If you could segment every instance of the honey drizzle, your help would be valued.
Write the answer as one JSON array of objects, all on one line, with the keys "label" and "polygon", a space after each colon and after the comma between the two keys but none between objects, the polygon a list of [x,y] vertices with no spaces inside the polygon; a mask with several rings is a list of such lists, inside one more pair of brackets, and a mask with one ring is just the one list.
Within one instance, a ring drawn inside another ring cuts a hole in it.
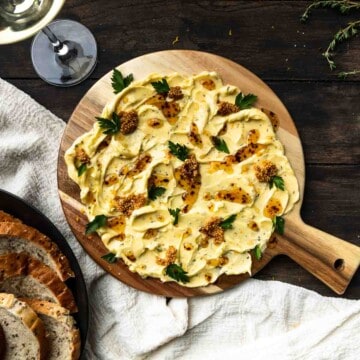
[{"label": "honey drizzle", "polygon": [[160,110],[161,110],[163,114],[167,120],[171,125],[174,125],[177,121],[177,116],[181,110],[179,105],[177,102],[173,101],[170,102],[166,100],[166,96],[161,94],[157,94],[149,98],[146,102],[146,104],[155,106]]}]

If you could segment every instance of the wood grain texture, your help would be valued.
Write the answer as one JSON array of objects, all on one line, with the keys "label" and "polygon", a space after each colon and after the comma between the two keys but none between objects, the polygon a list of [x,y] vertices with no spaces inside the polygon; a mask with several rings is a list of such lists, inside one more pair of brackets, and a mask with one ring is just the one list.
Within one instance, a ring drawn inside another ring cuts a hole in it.
[{"label": "wood grain texture", "polygon": [[[78,102],[97,79],[117,65],[144,53],[168,49],[194,49],[214,52],[240,63],[261,77],[279,96],[291,114],[301,138],[306,162],[306,182],[304,199],[301,214],[305,222],[360,246],[359,228],[360,218],[359,206],[360,160],[359,136],[360,130],[360,103],[358,99],[360,88],[360,74],[342,81],[330,70],[321,55],[335,31],[358,16],[358,12],[347,16],[339,16],[335,10],[315,10],[307,24],[301,24],[298,18],[310,1],[214,1],[191,0],[184,2],[169,0],[109,0],[105,3],[100,0],[68,0],[58,17],[77,20],[88,26],[97,40],[99,48],[99,63],[91,78],[72,88],[62,89],[48,85],[38,78],[31,65],[30,52],[31,40],[7,46],[0,46],[0,76],[24,91],[66,122]],[[273,279],[305,287],[326,296],[335,296],[330,289],[287,257],[280,255],[272,260],[264,269],[254,276],[259,279]],[[359,68],[360,50],[359,36],[339,46],[335,59],[341,71]],[[343,297],[360,300],[360,271],[358,271]],[[177,35],[180,41],[172,44]]]},{"label": "wood grain texture", "polygon": [[[172,283],[165,283],[152,279],[144,280],[129,271],[121,260],[115,265],[106,264],[101,258],[107,251],[97,236],[87,238],[83,235],[86,219],[82,216],[82,223],[74,220],[81,217],[77,186],[68,181],[63,156],[66,150],[79,135],[90,129],[94,121],[94,117],[100,113],[104,105],[114,97],[110,84],[110,72],[94,85],[84,97],[74,111],[64,134],[60,151],[58,175],[60,194],[65,214],[75,234],[83,246],[94,259],[108,271],[122,281],[138,289],[167,296],[190,296],[220,292],[245,279],[246,275],[232,276],[222,276],[214,285],[193,289],[188,289]],[[152,72],[170,73],[174,71],[185,74],[197,73],[204,70],[217,71],[222,77],[225,83],[232,83],[246,93],[257,93],[259,100],[257,106],[271,109],[280,117],[280,127],[278,135],[286,149],[287,155],[298,179],[302,200],[304,189],[304,161],[301,143],[294,124],[287,110],[273,92],[261,80],[241,66],[226,59],[211,54],[191,51],[167,51],[146,55],[123,64],[119,68],[124,74],[133,73],[136,79],[140,79]],[[277,254],[287,254],[338,293],[343,293],[360,263],[360,248],[303,224],[300,217],[301,200],[295,208],[286,218],[287,225],[285,235],[270,244],[261,261],[253,261],[252,274],[257,273]],[[341,261],[342,268],[333,269],[337,261]]]}]

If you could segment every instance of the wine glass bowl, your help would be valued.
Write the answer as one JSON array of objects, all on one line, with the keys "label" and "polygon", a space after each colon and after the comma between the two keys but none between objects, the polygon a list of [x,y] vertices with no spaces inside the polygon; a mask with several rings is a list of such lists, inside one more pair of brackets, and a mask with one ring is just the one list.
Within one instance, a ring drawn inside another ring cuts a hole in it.
[{"label": "wine glass bowl", "polygon": [[15,43],[26,39],[36,34],[56,17],[66,0],[0,0],[0,45]]}]

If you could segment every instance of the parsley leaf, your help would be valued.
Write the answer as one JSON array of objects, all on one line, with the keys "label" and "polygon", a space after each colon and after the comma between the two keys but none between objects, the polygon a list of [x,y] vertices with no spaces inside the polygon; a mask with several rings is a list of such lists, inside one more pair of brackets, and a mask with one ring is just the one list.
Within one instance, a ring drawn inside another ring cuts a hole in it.
[{"label": "parsley leaf", "polygon": [[230,154],[230,152],[227,145],[225,141],[219,137],[213,136],[212,135],[211,140],[213,144],[217,150],[225,153]]},{"label": "parsley leaf", "polygon": [[161,94],[165,94],[169,92],[170,90],[170,88],[168,84],[166,79],[164,77],[162,80],[155,82],[151,82],[151,84],[156,91],[157,93]]},{"label": "parsley leaf", "polygon": [[120,92],[128,86],[133,80],[133,76],[134,75],[130,74],[124,78],[120,71],[116,69],[114,69],[113,72],[111,79],[112,83],[112,86],[114,90],[115,95],[116,94]]},{"label": "parsley leaf", "polygon": [[220,222],[220,227],[221,227],[225,230],[230,229],[234,226],[232,224],[235,220],[237,215],[236,214],[232,214],[234,215],[231,215],[227,218]]},{"label": "parsley leaf", "polygon": [[86,225],[86,229],[85,234],[87,235],[93,233],[98,229],[101,227],[105,226],[107,218],[105,215],[97,215],[91,222]]},{"label": "parsley leaf", "polygon": [[109,253],[105,255],[101,256],[101,258],[105,260],[109,263],[112,264],[116,262],[117,260],[116,255],[110,252],[111,253]]},{"label": "parsley leaf", "polygon": [[77,169],[78,177],[80,177],[87,169],[87,164],[85,163],[81,164]]},{"label": "parsley leaf", "polygon": [[100,128],[104,129],[103,133],[107,135],[112,135],[117,133],[120,131],[121,125],[120,117],[114,112],[112,114],[112,119],[108,119],[99,117],[96,117],[97,120],[100,126]]},{"label": "parsley leaf", "polygon": [[246,109],[251,108],[253,104],[257,101],[257,96],[253,94],[249,94],[245,95],[244,94],[240,92],[236,97],[235,100],[235,105],[236,105],[241,109]]},{"label": "parsley leaf", "polygon": [[189,153],[189,149],[184,145],[182,145],[178,143],[173,143],[172,141],[168,141],[168,146],[171,154],[172,154],[182,161],[185,161],[188,157]]},{"label": "parsley leaf", "polygon": [[170,207],[168,210],[170,214],[170,215],[174,217],[173,225],[177,225],[178,223],[179,216],[180,210],[179,208],[174,209],[170,209]]},{"label": "parsley leaf", "polygon": [[148,196],[150,200],[154,200],[158,197],[164,194],[166,190],[164,187],[157,187],[153,185],[152,185],[148,191]]},{"label": "parsley leaf", "polygon": [[273,220],[274,228],[275,226],[275,231],[281,235],[285,234],[284,233],[285,221],[281,216],[276,216]]},{"label": "parsley leaf", "polygon": [[285,189],[284,185],[284,181],[282,177],[278,176],[273,176],[270,180],[269,184],[271,189],[273,186],[274,185],[281,190],[283,190]]},{"label": "parsley leaf", "polygon": [[257,260],[260,260],[262,257],[262,253],[261,249],[259,245],[255,245],[257,246],[254,249],[254,255]]},{"label": "parsley leaf", "polygon": [[165,271],[166,275],[167,275],[172,278],[179,282],[185,283],[189,282],[189,277],[187,276],[187,272],[184,271],[179,265],[175,264],[171,264],[167,266]]}]

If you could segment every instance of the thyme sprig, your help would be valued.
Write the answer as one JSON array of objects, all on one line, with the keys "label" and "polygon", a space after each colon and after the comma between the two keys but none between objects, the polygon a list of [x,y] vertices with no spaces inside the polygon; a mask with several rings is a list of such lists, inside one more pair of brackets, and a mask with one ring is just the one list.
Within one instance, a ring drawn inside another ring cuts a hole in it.
[{"label": "thyme sprig", "polygon": [[[334,35],[333,39],[325,51],[322,55],[324,56],[328,63],[331,70],[334,70],[336,67],[336,65],[333,59],[332,59],[334,55],[333,51],[334,51],[337,45],[354,36],[359,32],[360,26],[360,20],[359,20],[352,22],[347,23],[349,24],[345,28],[341,29]],[[349,71],[347,75],[351,75]],[[355,74],[357,71],[359,70],[355,70]]]},{"label": "thyme sprig", "polygon": [[[354,36],[359,32],[360,26],[360,20],[356,20],[348,23],[346,27],[337,31],[334,36],[332,40],[323,54],[331,70],[336,69],[336,65],[333,59],[335,50],[338,45]],[[324,0],[322,1],[315,1],[307,7],[303,14],[301,15],[300,19],[303,23],[307,21],[312,10],[318,8],[330,8],[334,9],[338,11],[342,14],[347,14],[353,10],[360,10],[360,1],[338,0]],[[360,73],[360,69],[356,69],[352,71],[347,71],[338,73],[338,77],[344,79],[348,76],[353,75]]]},{"label": "thyme sprig", "polygon": [[356,9],[360,9],[360,4],[358,1],[338,0],[326,0],[322,1],[316,1],[307,7],[305,11],[302,15],[300,19],[303,23],[307,21],[312,10],[318,8],[331,8],[335,9],[339,11],[343,14],[348,14],[351,10]]}]

